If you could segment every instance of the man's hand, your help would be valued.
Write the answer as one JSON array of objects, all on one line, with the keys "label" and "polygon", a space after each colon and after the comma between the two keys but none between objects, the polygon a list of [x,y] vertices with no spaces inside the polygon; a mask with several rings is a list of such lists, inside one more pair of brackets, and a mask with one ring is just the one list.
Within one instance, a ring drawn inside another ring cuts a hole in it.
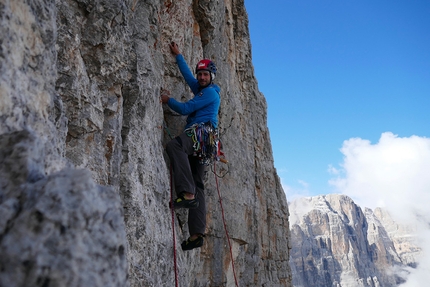
[{"label": "man's hand", "polygon": [[170,93],[169,91],[162,89],[160,97],[160,102],[164,104],[165,104],[169,101],[170,97],[169,98]]},{"label": "man's hand", "polygon": [[169,101],[170,97],[166,95],[161,95],[160,98],[160,102],[164,104],[165,104]]},{"label": "man's hand", "polygon": [[174,56],[179,55],[180,53],[178,46],[175,42],[172,41],[169,45],[171,51]]}]

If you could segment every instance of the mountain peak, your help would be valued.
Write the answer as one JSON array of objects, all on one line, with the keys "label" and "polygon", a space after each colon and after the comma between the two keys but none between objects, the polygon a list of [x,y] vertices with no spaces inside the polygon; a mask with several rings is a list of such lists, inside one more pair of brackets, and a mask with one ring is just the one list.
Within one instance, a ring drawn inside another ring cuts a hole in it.
[{"label": "mountain peak", "polygon": [[378,208],[373,211],[368,208],[362,209],[349,196],[337,194],[330,194],[311,197],[300,198],[290,203],[292,250],[290,260],[293,273],[293,284],[297,287],[323,286],[362,287],[396,286],[404,281],[404,276],[407,272],[408,267],[413,266],[419,253],[419,249],[413,239],[413,228],[401,226],[394,221],[386,210]]}]

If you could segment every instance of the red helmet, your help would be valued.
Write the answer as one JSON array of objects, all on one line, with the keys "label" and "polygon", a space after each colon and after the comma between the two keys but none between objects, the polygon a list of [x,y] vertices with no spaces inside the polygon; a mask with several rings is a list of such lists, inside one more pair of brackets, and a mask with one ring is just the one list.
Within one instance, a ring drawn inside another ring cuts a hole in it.
[{"label": "red helmet", "polygon": [[201,70],[205,70],[208,71],[213,74],[216,75],[217,69],[215,65],[211,60],[207,59],[202,59],[204,60],[199,61],[196,66],[196,73]]}]

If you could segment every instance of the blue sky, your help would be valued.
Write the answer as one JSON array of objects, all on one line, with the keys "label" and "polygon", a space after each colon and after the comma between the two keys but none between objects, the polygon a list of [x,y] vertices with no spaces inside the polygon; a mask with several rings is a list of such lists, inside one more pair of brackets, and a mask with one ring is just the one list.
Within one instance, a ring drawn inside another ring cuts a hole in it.
[{"label": "blue sky", "polygon": [[337,171],[342,170],[346,156],[341,152],[344,142],[352,138],[367,140],[373,145],[377,145],[383,133],[390,132],[400,138],[408,138],[414,135],[425,139],[430,137],[430,1],[395,1],[376,1],[284,0],[268,1],[244,0],[248,15],[251,38],[253,63],[260,90],[266,97],[268,104],[268,121],[276,168],[288,195],[302,194],[307,195],[325,194],[336,191],[328,182],[335,174],[327,172],[330,166]]}]

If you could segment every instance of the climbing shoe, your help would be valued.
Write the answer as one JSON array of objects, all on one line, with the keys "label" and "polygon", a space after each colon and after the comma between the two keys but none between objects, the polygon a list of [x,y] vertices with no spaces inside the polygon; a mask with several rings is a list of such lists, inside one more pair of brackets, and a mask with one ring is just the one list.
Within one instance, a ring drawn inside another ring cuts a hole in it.
[{"label": "climbing shoe", "polygon": [[183,195],[181,195],[173,201],[173,208],[183,208],[194,209],[198,207],[199,206],[199,202],[196,198],[188,200],[189,199],[185,199]]},{"label": "climbing shoe", "polygon": [[204,241],[203,238],[203,236],[198,236],[196,239],[192,240],[189,238],[185,241],[182,242],[181,246],[183,251],[191,250],[195,248],[198,248],[202,246]]}]

